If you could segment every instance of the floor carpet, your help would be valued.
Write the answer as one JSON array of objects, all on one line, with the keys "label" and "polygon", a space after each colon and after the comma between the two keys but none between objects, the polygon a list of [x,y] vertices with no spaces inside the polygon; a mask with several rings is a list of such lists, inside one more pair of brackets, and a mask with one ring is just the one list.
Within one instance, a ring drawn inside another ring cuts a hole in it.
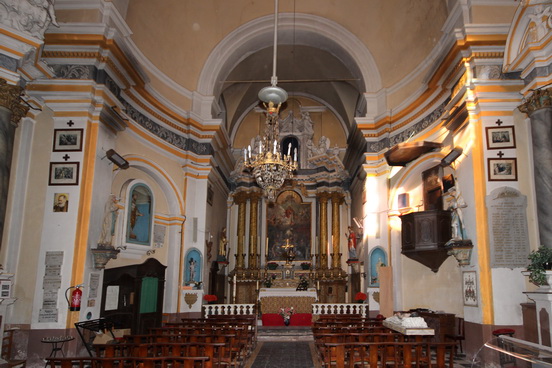
[{"label": "floor carpet", "polygon": [[315,368],[316,366],[313,361],[312,354],[314,347],[313,343],[307,342],[287,342],[276,341],[272,342],[259,342],[255,351],[249,359],[245,366],[247,368]]}]

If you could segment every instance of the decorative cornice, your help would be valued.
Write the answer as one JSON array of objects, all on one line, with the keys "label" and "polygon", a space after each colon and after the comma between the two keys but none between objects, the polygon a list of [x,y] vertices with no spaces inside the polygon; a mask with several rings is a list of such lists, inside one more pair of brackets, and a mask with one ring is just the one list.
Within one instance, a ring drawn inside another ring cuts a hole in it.
[{"label": "decorative cornice", "polygon": [[524,102],[518,107],[519,110],[529,116],[535,111],[544,108],[552,107],[552,86],[551,88],[535,90],[531,96],[524,98]]},{"label": "decorative cornice", "polygon": [[12,112],[11,119],[12,124],[17,125],[21,118],[25,116],[29,110],[29,106],[22,104],[21,96],[23,93],[23,88],[19,86],[13,85],[9,85],[5,79],[0,79],[0,106],[4,107],[8,109]]}]

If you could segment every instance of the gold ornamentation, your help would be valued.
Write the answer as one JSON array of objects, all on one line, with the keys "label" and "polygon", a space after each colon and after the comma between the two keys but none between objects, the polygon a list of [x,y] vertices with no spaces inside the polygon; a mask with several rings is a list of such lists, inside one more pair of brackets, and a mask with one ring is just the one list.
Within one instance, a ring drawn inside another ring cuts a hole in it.
[{"label": "gold ornamentation", "polygon": [[6,80],[0,78],[0,106],[4,107],[8,109],[12,112],[11,119],[12,124],[17,125],[22,117],[26,115],[29,109],[29,107],[21,103],[22,101],[20,96],[23,94],[23,88],[19,86],[13,85],[9,85]]},{"label": "gold ornamentation", "polygon": [[197,303],[198,295],[194,293],[187,293],[184,295],[184,299],[186,303],[189,307],[191,309],[194,303],[195,305],[196,301]]},{"label": "gold ornamentation", "polygon": [[380,302],[380,292],[374,292],[372,295],[374,300],[378,303]]},{"label": "gold ornamentation", "polygon": [[524,99],[524,101],[518,108],[521,112],[525,113],[530,116],[533,112],[542,108],[552,107],[552,95],[551,97],[552,87],[547,89],[543,89],[535,90],[532,95]]}]

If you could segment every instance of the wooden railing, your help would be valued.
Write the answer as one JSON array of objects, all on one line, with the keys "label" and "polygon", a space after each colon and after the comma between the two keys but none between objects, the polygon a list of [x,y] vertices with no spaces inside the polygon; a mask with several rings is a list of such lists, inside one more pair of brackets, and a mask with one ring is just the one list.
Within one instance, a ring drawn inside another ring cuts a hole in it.
[{"label": "wooden railing", "polygon": [[365,318],[367,318],[369,313],[369,304],[351,303],[312,303],[312,315],[335,314],[356,314],[360,315]]}]

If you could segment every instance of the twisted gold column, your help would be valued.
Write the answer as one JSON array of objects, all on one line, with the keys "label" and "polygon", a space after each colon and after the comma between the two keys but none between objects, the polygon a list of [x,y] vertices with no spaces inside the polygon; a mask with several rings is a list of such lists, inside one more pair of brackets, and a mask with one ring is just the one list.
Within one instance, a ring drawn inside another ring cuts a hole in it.
[{"label": "twisted gold column", "polygon": [[250,227],[249,236],[250,240],[249,253],[249,269],[256,269],[259,267],[258,262],[258,254],[259,248],[258,239],[258,207],[259,203],[260,195],[259,193],[252,193],[250,196]]},{"label": "twisted gold column", "polygon": [[328,236],[327,232],[328,218],[328,211],[327,206],[328,204],[329,194],[325,192],[318,194],[318,198],[320,209],[320,221],[319,225],[320,231],[320,240],[318,246],[319,262],[318,260],[319,268],[323,269],[328,268],[328,256],[327,252]]},{"label": "twisted gold column", "polygon": [[332,209],[332,268],[336,269],[340,267],[340,260],[341,256],[340,249],[340,206],[343,202],[343,194],[339,193],[332,193],[331,197]]},{"label": "twisted gold column", "polygon": [[235,195],[234,197],[234,201],[238,206],[238,219],[237,238],[236,261],[236,269],[243,269],[244,267],[245,256],[244,249],[245,230],[246,212],[246,208],[247,194],[242,192]]}]

